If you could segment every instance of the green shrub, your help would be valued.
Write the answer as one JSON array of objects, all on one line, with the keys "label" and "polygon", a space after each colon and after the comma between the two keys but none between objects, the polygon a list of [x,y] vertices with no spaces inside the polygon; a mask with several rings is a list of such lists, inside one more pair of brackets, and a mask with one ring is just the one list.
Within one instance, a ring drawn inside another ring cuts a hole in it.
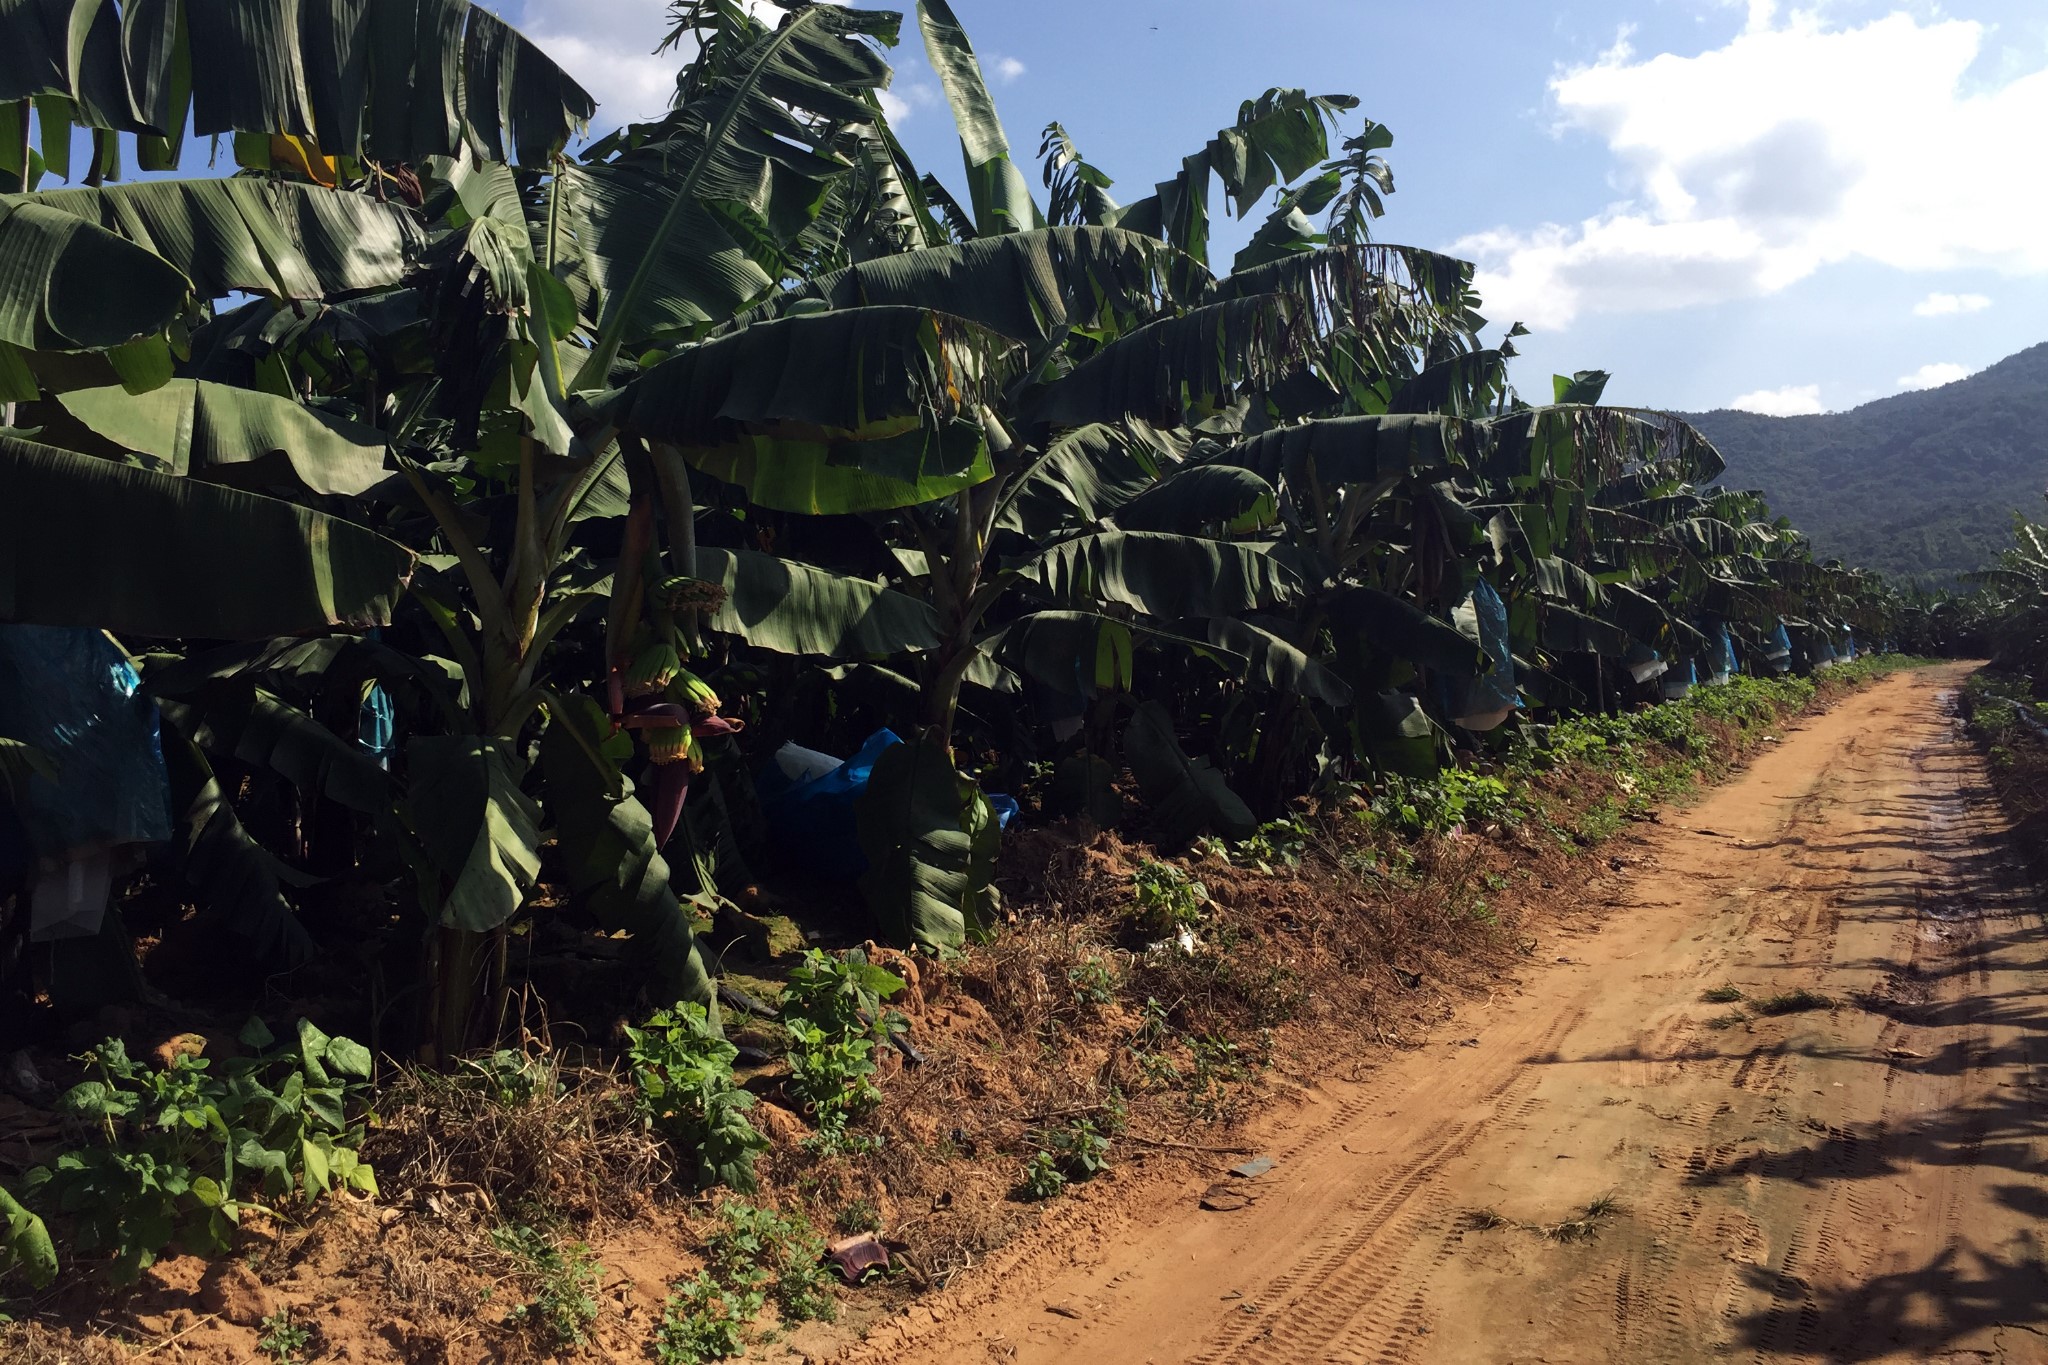
[{"label": "green shrub", "polygon": [[1068,1184],[1057,1157],[1047,1150],[1036,1151],[1027,1162],[1017,1190],[1018,1196],[1031,1201],[1041,1201],[1057,1197]]},{"label": "green shrub", "polygon": [[706,1251],[710,1269],[721,1284],[747,1289],[762,1288],[786,1323],[835,1320],[837,1308],[829,1290],[829,1273],[822,1263],[826,1248],[824,1241],[805,1220],[738,1200],[728,1200],[719,1208],[722,1225],[711,1237]]},{"label": "green shrub", "polygon": [[[23,1187],[27,1204],[61,1216],[80,1252],[112,1252],[112,1273],[118,1281],[131,1282],[168,1246],[208,1256],[228,1251],[242,1211],[269,1203],[313,1202],[340,1187],[375,1194],[375,1174],[358,1156],[371,1060],[368,1050],[345,1038],[330,1038],[306,1020],[299,1021],[295,1048],[282,1048],[261,1020],[251,1020],[240,1036],[254,1055],[221,1061],[179,1055],[160,1071],[132,1060],[120,1039],[105,1040],[84,1057],[96,1076],[72,1088],[61,1100],[62,1111],[97,1128],[99,1142],[61,1154],[52,1165],[31,1171]],[[10,1215],[10,1242],[23,1238]]]},{"label": "green shrub", "polygon": [[751,1338],[753,1323],[771,1300],[784,1324],[836,1319],[836,1304],[830,1292],[830,1272],[822,1263],[826,1244],[803,1219],[729,1198],[719,1208],[720,1225],[706,1244],[706,1267],[695,1276],[672,1285],[656,1335],[655,1352],[662,1365],[692,1365],[744,1355]]},{"label": "green shrub", "polygon": [[1133,904],[1132,919],[1144,933],[1162,937],[1171,935],[1184,927],[1194,927],[1203,921],[1209,898],[1206,886],[1175,864],[1147,859],[1132,873]]},{"label": "green shrub", "polygon": [[745,1117],[755,1098],[735,1083],[731,1067],[738,1050],[712,1028],[704,1007],[684,1002],[671,1010],[658,1011],[642,1027],[625,1029],[629,1070],[636,1098],[645,1119],[693,1164],[694,1181],[700,1188],[720,1184],[751,1193],[757,1186],[752,1164],[769,1142]]},{"label": "green shrub", "polygon": [[717,1283],[708,1270],[672,1286],[656,1335],[655,1352],[660,1365],[695,1365],[742,1356],[747,1349],[749,1329],[766,1302],[760,1291],[738,1291]]},{"label": "green shrub", "polygon": [[788,1091],[818,1125],[821,1145],[833,1149],[845,1144],[847,1124],[872,1112],[882,1097],[874,1081],[874,1049],[908,1026],[900,1014],[885,1010],[882,1003],[902,989],[904,981],[868,960],[859,948],[837,958],[813,948],[790,974],[780,1009],[787,1038]]}]

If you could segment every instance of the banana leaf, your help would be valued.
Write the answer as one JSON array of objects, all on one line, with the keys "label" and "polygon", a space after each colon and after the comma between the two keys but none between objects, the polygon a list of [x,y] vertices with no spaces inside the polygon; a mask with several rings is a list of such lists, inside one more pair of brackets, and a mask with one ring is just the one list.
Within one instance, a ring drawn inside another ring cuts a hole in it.
[{"label": "banana leaf", "polygon": [[40,1290],[54,1281],[60,1269],[54,1245],[43,1220],[23,1206],[5,1188],[0,1188],[0,1218],[5,1220],[0,1237],[0,1278],[19,1269],[32,1288]]},{"label": "banana leaf", "polygon": [[1340,112],[1355,108],[1359,101],[1350,95],[1308,96],[1303,90],[1273,88],[1256,99],[1242,102],[1235,125],[1221,130],[1203,149],[1184,158],[1180,172],[1157,186],[1155,194],[1118,210],[1116,224],[1155,234],[1206,264],[1208,257],[1210,184],[1212,176],[1223,181],[1225,193],[1241,219],[1275,184],[1287,184],[1329,156],[1329,132]]},{"label": "banana leaf", "polygon": [[1162,847],[1180,847],[1205,831],[1235,840],[1249,837],[1257,827],[1250,809],[1229,788],[1222,774],[1205,759],[1191,759],[1179,743],[1170,713],[1157,701],[1148,701],[1138,706],[1123,734],[1124,756],[1138,781]]},{"label": "banana leaf", "polygon": [[313,960],[317,950],[279,885],[292,875],[245,830],[207,760],[186,732],[185,719],[175,703],[163,709],[170,723],[162,729],[162,747],[177,824],[180,861],[184,878],[193,889],[204,913],[230,932],[251,963],[267,971],[290,971]]},{"label": "banana leaf", "polygon": [[1004,494],[996,525],[1041,543],[1058,531],[1080,529],[1105,518],[1157,483],[1161,472],[1157,451],[1122,427],[1092,423],[1062,434],[1047,447],[1042,455]]},{"label": "banana leaf", "polygon": [[[112,348],[159,331],[178,317],[191,290],[190,282],[171,264],[106,229],[28,197],[0,195],[0,285],[0,347],[71,350]],[[19,385],[8,385],[20,398]]]},{"label": "banana leaf", "polygon": [[693,934],[691,919],[670,885],[670,869],[655,841],[651,815],[626,784],[617,766],[622,750],[630,752],[630,741],[614,735],[602,708],[588,697],[551,698],[548,726],[541,738],[539,759],[570,893],[609,930],[630,933],[637,957],[655,981],[658,998],[697,1003],[718,1019],[716,995]]},{"label": "banana leaf", "polygon": [[1295,598],[1300,594],[1300,580],[1279,559],[1238,543],[1153,532],[1117,531],[1077,537],[1046,550],[1020,569],[1021,576],[1061,607],[1088,608],[1104,602],[1126,605],[1159,620],[1237,616]]},{"label": "banana leaf", "polygon": [[171,473],[244,486],[291,484],[313,494],[358,496],[390,476],[384,466],[386,436],[381,431],[302,407],[289,399],[204,381],[175,379],[145,395],[131,395],[120,387],[77,390],[57,396],[55,401],[93,433],[119,448],[165,460]]},{"label": "banana leaf", "polygon": [[752,645],[785,654],[818,655],[836,659],[875,658],[936,648],[939,642],[936,614],[928,603],[872,582],[839,574],[804,563],[755,551],[698,547],[698,576],[725,586],[728,600],[706,623],[710,629],[739,636]]},{"label": "banana leaf", "polygon": [[1429,614],[1407,599],[1367,586],[1353,586],[1338,590],[1325,605],[1332,627],[1352,633],[1368,648],[1418,665],[1461,674],[1484,672],[1491,664],[1485,650],[1450,623]]},{"label": "banana leaf", "polygon": [[991,884],[1001,835],[995,812],[976,784],[959,775],[944,745],[931,737],[889,746],[875,762],[867,789],[855,804],[859,838],[869,863],[860,886],[883,934],[895,943],[931,949],[956,948],[985,932],[993,920]]},{"label": "banana leaf", "polygon": [[919,0],[917,9],[928,58],[948,98],[960,138],[977,235],[984,237],[1039,228],[1046,225],[1023,173],[1011,158],[1009,145],[970,42],[946,0]]},{"label": "banana leaf", "polygon": [[1026,409],[1032,419],[1066,427],[1135,417],[1161,427],[1176,427],[1227,404],[1241,392],[1270,386],[1304,361],[1309,338],[1302,315],[1286,295],[1272,294],[1236,298],[1153,321],[1110,342],[1035,396]]},{"label": "banana leaf", "polygon": [[361,526],[274,499],[157,473],[0,435],[0,620],[39,624],[95,626],[139,635],[231,639],[267,637],[338,625],[358,627],[389,624],[392,607],[410,580],[416,558],[410,550]]},{"label": "banana leaf", "polygon": [[1248,685],[1279,694],[1306,697],[1336,707],[1350,706],[1353,690],[1335,672],[1298,647],[1270,631],[1244,620],[1218,618],[1195,624],[1212,648],[1201,651]]},{"label": "banana leaf", "polygon": [[753,502],[780,510],[816,514],[885,510],[927,502],[982,482],[993,472],[977,409],[994,399],[1014,369],[1015,347],[983,328],[918,308],[880,307],[770,320],[689,348],[644,373],[619,396],[612,420],[624,431],[676,446],[694,467],[745,489]]},{"label": "banana leaf", "polygon": [[1118,528],[1129,531],[1159,531],[1228,536],[1243,536],[1272,526],[1279,517],[1277,496],[1271,484],[1249,469],[1220,464],[1197,466],[1181,470],[1130,501],[1114,513]]},{"label": "banana leaf", "polygon": [[317,140],[321,152],[404,163],[453,154],[466,143],[501,161],[509,147],[525,165],[540,165],[585,126],[597,107],[591,97],[537,47],[482,7],[461,0],[75,0],[14,0],[0,9],[8,40],[0,50],[0,101],[51,95],[70,102],[72,118],[85,127],[155,134],[143,145],[145,169],[170,169],[188,123],[200,137],[229,132],[289,135]]},{"label": "banana leaf", "polygon": [[483,933],[510,921],[539,879],[540,808],[521,788],[528,766],[510,741],[474,735],[416,736],[406,747],[408,783],[403,814],[418,840],[420,849],[437,880],[441,924]]},{"label": "banana leaf", "polygon": [[239,176],[219,179],[171,180],[43,192],[18,198],[99,226],[155,254],[184,274],[201,297],[215,299],[237,291],[305,300],[396,285],[413,265],[425,238],[411,211],[396,203],[382,203],[367,195],[257,177]]},{"label": "banana leaf", "polygon": [[1330,418],[1274,429],[1230,446],[1215,462],[1253,471],[1272,483],[1284,482],[1306,499],[1313,489],[1388,483],[1427,471],[1468,465],[1484,451],[1485,429],[1477,424],[1435,415],[1384,415]]},{"label": "banana leaf", "polygon": [[1030,343],[1062,341],[1078,328],[1093,333],[1117,333],[1202,296],[1213,284],[1205,270],[1145,234],[1098,227],[1057,227],[995,236],[873,259],[812,279],[775,298],[763,311],[786,316],[794,307],[822,302],[835,310],[892,304],[925,307],[975,322],[1007,337]]},{"label": "banana leaf", "polygon": [[[687,254],[700,254],[712,268],[737,244],[754,267],[774,278],[798,274],[786,251],[816,220],[835,185],[853,172],[853,164],[833,150],[840,128],[868,125],[875,116],[869,92],[887,85],[890,72],[876,45],[895,43],[901,22],[898,14],[814,4],[791,13],[774,31],[755,30],[739,51],[721,52],[712,70],[696,70],[688,102],[659,124],[607,145],[623,149],[606,165],[648,167],[663,179],[624,230],[639,250],[625,252],[612,267],[586,256],[593,283],[603,287],[596,342],[573,382],[576,389],[604,388],[624,342],[653,338],[667,324],[651,310],[662,295],[684,293],[704,278]],[[723,219],[723,229],[695,244],[706,207]],[[730,313],[695,294],[694,309],[720,321]]]}]

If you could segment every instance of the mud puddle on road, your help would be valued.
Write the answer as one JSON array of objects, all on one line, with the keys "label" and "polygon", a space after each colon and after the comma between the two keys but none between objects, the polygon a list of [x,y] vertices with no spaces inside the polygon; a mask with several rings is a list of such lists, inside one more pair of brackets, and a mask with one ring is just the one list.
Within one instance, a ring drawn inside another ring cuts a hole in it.
[{"label": "mud puddle on road", "polygon": [[1960,667],[1899,675],[1813,720],[1628,858],[1631,872],[1602,928],[1570,939],[1569,964],[1544,967],[1356,1086],[1332,1083],[1267,1142],[1280,1160],[1242,1209],[1202,1212],[1197,1180],[1177,1204],[1122,1221],[1073,1212],[1000,1282],[939,1297],[925,1329],[851,1357],[906,1362],[1329,1362],[2048,1361],[2048,1245],[2036,1229],[2048,1211],[2040,1034],[2048,1019],[2048,969],[2033,896],[2005,857],[1980,762],[1950,718]]}]

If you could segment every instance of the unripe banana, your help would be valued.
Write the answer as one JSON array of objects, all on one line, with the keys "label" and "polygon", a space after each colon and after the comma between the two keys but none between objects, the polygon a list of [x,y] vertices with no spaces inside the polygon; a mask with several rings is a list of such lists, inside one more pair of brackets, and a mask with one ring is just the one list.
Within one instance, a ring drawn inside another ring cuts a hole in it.
[{"label": "unripe banana", "polygon": [[643,696],[664,689],[681,669],[681,661],[673,645],[663,641],[656,641],[642,649],[635,657],[626,674],[626,686],[629,696]]},{"label": "unripe banana", "polygon": [[658,765],[666,765],[685,760],[696,743],[687,726],[674,726],[644,731],[651,761]]},{"label": "unripe banana", "polygon": [[718,715],[722,704],[718,695],[702,678],[685,668],[679,670],[669,684],[668,693],[670,700],[686,706],[700,716]]}]

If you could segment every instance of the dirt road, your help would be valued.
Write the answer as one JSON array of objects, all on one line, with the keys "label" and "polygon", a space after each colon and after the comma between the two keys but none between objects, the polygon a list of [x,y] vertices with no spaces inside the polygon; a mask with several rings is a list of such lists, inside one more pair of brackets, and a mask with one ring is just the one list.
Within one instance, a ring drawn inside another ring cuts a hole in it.
[{"label": "dirt road", "polygon": [[[1948,702],[1967,669],[1952,666],[1899,676],[1787,732],[1738,779],[1618,852],[1624,867],[1594,890],[1613,908],[1587,933],[1545,937],[1536,970],[1354,1086],[1331,1082],[1260,1138],[1279,1164],[1246,1186],[1254,1201],[1229,1213],[1197,1208],[1207,1176],[1152,1212],[1063,1208],[1045,1232],[868,1345],[874,1360],[1299,1365],[1306,1362],[2048,1361],[2048,1147],[2043,1140],[2048,1101],[2048,961],[2035,898],[2006,858],[1978,759],[1952,722]],[[1763,1016],[1761,1002],[1806,990],[1834,1005]],[[1732,984],[1749,1004],[1709,1003],[1703,994]]]}]

